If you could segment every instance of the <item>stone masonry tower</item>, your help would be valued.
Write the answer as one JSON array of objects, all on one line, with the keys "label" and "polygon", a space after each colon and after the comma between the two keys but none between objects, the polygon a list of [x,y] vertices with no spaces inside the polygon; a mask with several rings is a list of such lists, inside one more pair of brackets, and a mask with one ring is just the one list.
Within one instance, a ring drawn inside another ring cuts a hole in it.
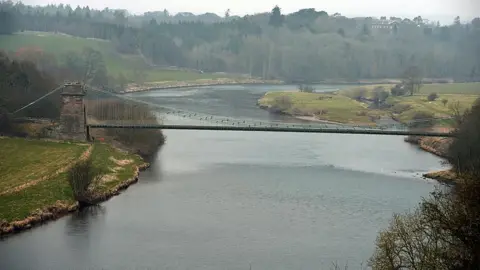
[{"label": "stone masonry tower", "polygon": [[86,141],[85,116],[85,112],[84,101],[85,91],[83,90],[83,86],[79,83],[66,83],[61,94],[62,105],[60,117],[60,139],[68,140]]}]

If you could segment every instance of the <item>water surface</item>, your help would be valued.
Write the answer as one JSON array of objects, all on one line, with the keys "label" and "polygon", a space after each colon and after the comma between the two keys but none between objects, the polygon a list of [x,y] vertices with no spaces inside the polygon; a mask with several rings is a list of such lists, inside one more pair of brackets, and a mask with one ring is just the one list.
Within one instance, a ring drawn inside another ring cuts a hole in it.
[{"label": "water surface", "polygon": [[[355,269],[372,254],[375,239],[379,231],[387,226],[392,214],[412,208],[433,189],[434,183],[421,178],[420,173],[441,167],[439,159],[404,142],[402,137],[386,136],[244,132],[184,131],[165,131],[168,143],[158,154],[157,160],[149,171],[142,173],[140,182],[122,194],[96,208],[69,216],[35,229],[0,241],[0,269],[251,269],[296,269],[330,269],[332,262],[347,263]],[[262,88],[246,89],[217,87],[204,89],[172,90],[137,94],[144,98],[186,109],[230,117],[241,116],[264,120],[273,117],[250,103],[268,89]],[[175,123],[186,120],[169,117],[166,122]]]}]

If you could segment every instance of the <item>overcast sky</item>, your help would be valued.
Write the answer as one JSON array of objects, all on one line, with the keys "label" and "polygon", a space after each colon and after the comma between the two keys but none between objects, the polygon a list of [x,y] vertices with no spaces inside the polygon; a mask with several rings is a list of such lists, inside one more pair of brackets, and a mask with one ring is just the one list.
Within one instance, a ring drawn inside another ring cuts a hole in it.
[{"label": "overcast sky", "polygon": [[101,9],[108,7],[114,9],[126,9],[135,14],[142,13],[146,11],[154,11],[166,9],[172,13],[183,12],[191,12],[196,14],[208,12],[212,12],[222,16],[227,9],[230,9],[232,15],[242,15],[270,11],[276,4],[280,7],[283,13],[290,13],[305,8],[314,8],[318,10],[324,10],[331,14],[338,12],[347,16],[389,16],[412,17],[418,15],[428,18],[449,22],[457,15],[464,19],[470,20],[475,17],[480,17],[480,0],[292,0],[233,0],[229,1],[213,0],[100,0],[24,0],[22,3],[36,5],[43,5],[51,3],[60,3],[69,4],[74,7],[78,5],[83,6],[89,5],[92,8]]}]

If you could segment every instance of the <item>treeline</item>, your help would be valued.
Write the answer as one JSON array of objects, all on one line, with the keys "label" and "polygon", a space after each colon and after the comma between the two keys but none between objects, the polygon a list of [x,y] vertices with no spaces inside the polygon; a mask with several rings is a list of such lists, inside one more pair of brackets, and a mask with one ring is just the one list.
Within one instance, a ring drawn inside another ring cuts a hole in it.
[{"label": "treeline", "polygon": [[49,96],[12,116],[12,113],[33,101],[34,101],[60,86],[66,81],[81,81],[91,85],[104,87],[108,91],[123,89],[127,81],[127,78],[113,78],[108,75],[100,52],[86,47],[82,52],[71,52],[61,55],[59,60],[53,55],[32,49],[23,49],[9,55],[0,51],[0,131],[8,130],[11,117],[26,117],[55,118],[59,116],[60,101],[58,92]]},{"label": "treeline", "polygon": [[392,18],[348,18],[338,14],[330,15],[326,12],[307,8],[288,15],[281,14],[280,8],[276,7],[269,13],[257,14],[240,18],[236,17],[215,18],[212,14],[194,17],[186,13],[171,17],[167,11],[146,13],[142,16],[130,16],[123,10],[93,10],[87,7],[73,9],[67,5],[34,7],[6,2],[2,6],[0,33],[9,33],[25,30],[60,32],[82,37],[106,39],[115,43],[118,51],[122,53],[142,53],[153,65],[186,67],[207,71],[221,71],[243,73],[266,78],[281,78],[290,81],[302,81],[315,82],[327,79],[345,79],[352,80],[374,78],[395,78],[410,66],[419,66],[424,77],[437,78],[448,77],[463,81],[480,80],[480,74],[480,21],[479,17],[468,23],[461,23],[459,18],[445,26],[424,20],[420,16],[412,19]]},{"label": "treeline", "polygon": [[[8,128],[10,115],[9,114],[50,92],[58,86],[54,77],[39,70],[32,62],[26,61],[11,60],[8,56],[0,52],[0,131]],[[54,118],[58,116],[59,112],[60,102],[59,95],[54,94],[18,113],[16,116]]]}]

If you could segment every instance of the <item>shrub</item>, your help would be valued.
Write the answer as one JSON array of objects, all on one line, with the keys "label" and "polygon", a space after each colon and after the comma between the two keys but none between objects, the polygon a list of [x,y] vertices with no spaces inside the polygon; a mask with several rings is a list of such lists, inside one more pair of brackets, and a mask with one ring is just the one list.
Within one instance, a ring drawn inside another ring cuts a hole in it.
[{"label": "shrub", "polygon": [[350,92],[348,96],[353,99],[359,101],[366,97],[367,90],[364,88],[356,88]]},{"label": "shrub", "polygon": [[391,88],[391,92],[392,96],[403,96],[407,93],[407,89],[401,84],[398,84]]},{"label": "shrub", "polygon": [[438,98],[438,94],[436,93],[430,93],[427,98],[428,101],[434,101]]},{"label": "shrub", "polygon": [[299,85],[298,89],[302,92],[312,93],[314,90],[314,88],[313,87],[309,85],[302,84],[300,85]]},{"label": "shrub", "polygon": [[[88,114],[94,117],[98,121],[121,121],[133,123],[142,123],[156,124],[160,121],[155,114],[150,111],[148,107],[134,104],[127,103],[123,101],[109,100],[99,100],[95,101],[87,101]],[[106,136],[118,141],[124,146],[148,159],[153,155],[160,146],[164,144],[165,138],[161,130],[153,129],[116,129],[111,128],[99,131],[98,128],[94,131],[102,133]]]},{"label": "shrub", "polygon": [[432,113],[424,111],[416,111],[413,116],[409,126],[412,127],[429,127],[433,126],[433,120],[434,116]]},{"label": "shrub", "polygon": [[89,158],[80,161],[76,164],[68,171],[67,178],[75,198],[80,204],[86,205],[90,204],[93,200],[94,195],[90,192],[89,188],[94,182],[98,181],[102,178],[103,174],[101,170],[94,167],[91,156]]},{"label": "shrub", "polygon": [[411,109],[411,105],[407,104],[396,103],[391,109],[392,112],[396,114],[400,114]]},{"label": "shrub", "polygon": [[292,107],[293,104],[290,96],[276,96],[274,100],[274,104],[272,107],[275,111],[284,112],[288,110]]},{"label": "shrub", "polygon": [[442,101],[441,101],[444,106],[446,106],[446,105],[448,102],[448,100],[446,99],[442,99]]}]

